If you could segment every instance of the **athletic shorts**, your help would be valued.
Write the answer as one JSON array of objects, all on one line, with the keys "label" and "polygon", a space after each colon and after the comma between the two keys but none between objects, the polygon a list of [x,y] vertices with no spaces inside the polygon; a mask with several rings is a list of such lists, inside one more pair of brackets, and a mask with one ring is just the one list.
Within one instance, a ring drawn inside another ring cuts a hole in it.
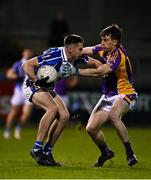
[{"label": "athletic shorts", "polygon": [[12,96],[10,101],[11,105],[17,106],[18,105],[28,104],[30,102],[28,101],[27,100],[22,90],[22,87],[18,86],[17,85],[14,89],[13,96]]},{"label": "athletic shorts", "polygon": [[98,102],[96,106],[96,108],[98,107],[105,111],[109,112],[114,104],[116,100],[120,98],[124,100],[128,103],[129,107],[129,109],[133,109],[135,105],[138,98],[137,94],[126,95],[124,94],[119,94],[121,95],[116,95],[112,96],[102,95],[102,96]]},{"label": "athletic shorts", "polygon": [[35,92],[36,92],[41,89],[41,90],[49,92],[53,98],[56,97],[56,93],[52,90],[51,89],[38,86],[37,86],[32,82],[27,83],[28,80],[26,79],[23,84],[23,92],[26,98],[29,102],[32,102],[32,98]]}]

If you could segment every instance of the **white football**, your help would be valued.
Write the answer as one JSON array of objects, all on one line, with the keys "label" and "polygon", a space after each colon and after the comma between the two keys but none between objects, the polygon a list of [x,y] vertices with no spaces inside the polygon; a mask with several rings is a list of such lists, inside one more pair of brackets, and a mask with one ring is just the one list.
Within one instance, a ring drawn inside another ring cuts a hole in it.
[{"label": "white football", "polygon": [[47,81],[47,83],[49,83],[53,82],[57,80],[57,75],[58,77],[56,69],[52,66],[48,65],[43,65],[45,66],[40,67],[37,72],[37,76],[39,80],[40,79],[44,78],[48,76],[49,78]]}]

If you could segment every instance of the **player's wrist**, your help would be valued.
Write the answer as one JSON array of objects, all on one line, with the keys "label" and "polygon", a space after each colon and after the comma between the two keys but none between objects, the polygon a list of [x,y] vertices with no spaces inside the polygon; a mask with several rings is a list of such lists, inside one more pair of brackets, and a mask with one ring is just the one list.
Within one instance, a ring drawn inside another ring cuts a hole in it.
[{"label": "player's wrist", "polygon": [[75,66],[72,66],[71,69],[71,75],[78,75],[79,73],[79,68]]},{"label": "player's wrist", "polygon": [[79,68],[75,67],[75,75],[79,75]]},{"label": "player's wrist", "polygon": [[41,84],[39,79],[38,79],[34,81],[34,84],[38,86],[42,85]]}]

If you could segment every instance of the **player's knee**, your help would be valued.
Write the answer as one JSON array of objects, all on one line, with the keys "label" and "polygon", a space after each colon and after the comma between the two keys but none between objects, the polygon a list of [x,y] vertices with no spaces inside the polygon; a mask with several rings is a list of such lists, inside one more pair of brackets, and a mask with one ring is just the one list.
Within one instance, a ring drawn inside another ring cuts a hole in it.
[{"label": "player's knee", "polygon": [[112,124],[115,124],[116,123],[118,118],[118,114],[114,111],[111,111],[109,114],[109,119]]},{"label": "player's knee", "polygon": [[57,114],[58,110],[58,109],[57,105],[55,105],[48,107],[47,110],[48,113],[53,114],[51,113]]},{"label": "player's knee", "polygon": [[64,123],[68,122],[69,118],[70,120],[70,116],[69,112],[64,112],[59,116],[61,117],[61,121]]},{"label": "player's knee", "polygon": [[88,124],[86,127],[86,130],[89,135],[93,135],[96,134],[96,129],[92,127],[92,126]]}]

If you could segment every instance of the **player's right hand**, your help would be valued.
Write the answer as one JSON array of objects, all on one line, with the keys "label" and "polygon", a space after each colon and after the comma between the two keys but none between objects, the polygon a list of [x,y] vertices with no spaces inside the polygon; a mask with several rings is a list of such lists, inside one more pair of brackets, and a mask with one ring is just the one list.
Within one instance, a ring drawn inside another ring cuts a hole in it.
[{"label": "player's right hand", "polygon": [[37,79],[35,82],[36,87],[37,86],[44,87],[49,87],[50,86],[48,82],[47,84],[47,80],[49,79],[48,75],[47,77],[41,79]]}]

